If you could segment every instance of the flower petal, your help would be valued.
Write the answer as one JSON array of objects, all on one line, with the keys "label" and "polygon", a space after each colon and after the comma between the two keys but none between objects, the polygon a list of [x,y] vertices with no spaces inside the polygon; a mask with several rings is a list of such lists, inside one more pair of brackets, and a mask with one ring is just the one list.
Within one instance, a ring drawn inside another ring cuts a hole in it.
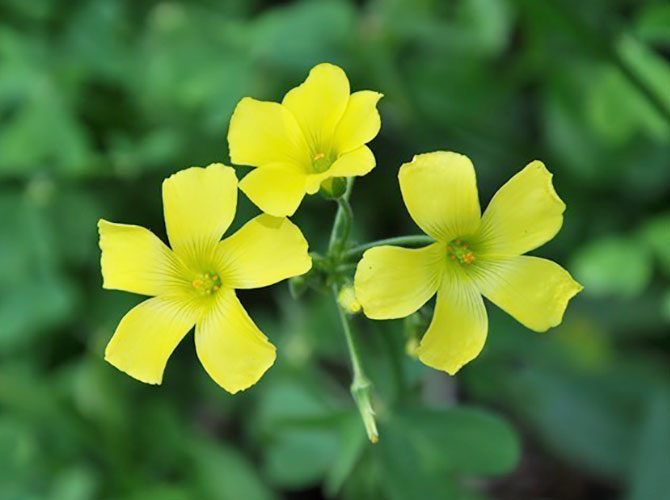
[{"label": "flower petal", "polygon": [[250,98],[243,98],[238,104],[231,118],[229,127],[228,138],[229,150],[232,163],[243,165],[260,166],[277,162],[285,162],[298,166],[302,169],[308,168],[311,163],[310,151],[303,134],[293,115],[287,108],[278,103],[261,101]]},{"label": "flower petal", "polygon": [[197,322],[195,338],[196,351],[203,366],[212,379],[227,391],[233,393],[243,390],[256,383],[269,367],[274,363],[276,356],[274,347],[252,321],[232,290],[220,290],[212,308]]},{"label": "flower petal", "polygon": [[567,271],[557,264],[549,260],[528,256],[519,256],[510,258],[492,259],[480,259],[473,270],[472,277],[482,294],[499,307],[530,329],[541,332],[560,324],[569,301],[575,295],[584,288],[575,281]]},{"label": "flower petal", "polygon": [[313,67],[304,83],[288,92],[281,103],[294,115],[314,153],[328,153],[332,144],[333,136],[338,123],[342,117],[348,104],[350,92],[349,82],[344,71],[336,65],[324,63]]},{"label": "flower petal", "polygon": [[558,196],[552,184],[552,176],[541,161],[534,161],[510,179],[495,195],[485,211],[476,238],[479,242],[479,253],[491,255],[520,255],[536,248],[553,238],[562,227],[565,204]]},{"label": "flower petal", "polygon": [[392,246],[379,246],[366,251],[358,264],[355,276],[355,292],[366,316],[372,319],[389,319],[405,317],[419,309],[431,298],[439,287],[446,258],[446,251],[443,243],[435,243],[420,249],[410,249]]},{"label": "flower petal", "polygon": [[376,161],[372,151],[366,146],[362,146],[354,150],[339,157],[327,171],[319,174],[312,174],[307,176],[307,184],[306,189],[308,194],[313,194],[318,191],[321,184],[325,179],[336,177],[341,177],[362,176],[367,174],[375,167]]},{"label": "flower petal", "polygon": [[105,360],[130,376],[145,383],[160,385],[168,358],[181,340],[196,323],[197,310],[186,302],[172,297],[154,297],[146,300],[133,308],[123,317],[105,351]]},{"label": "flower petal", "polygon": [[299,206],[305,194],[306,175],[287,164],[274,164],[254,169],[240,181],[239,187],[246,194],[248,198],[264,212],[277,217],[289,216],[293,215]]},{"label": "flower petal", "polygon": [[306,273],[312,267],[311,259],[308,253],[308,244],[298,227],[286,218],[280,218],[263,214],[247,222],[242,228],[219,244],[217,256],[221,263],[219,267],[223,270],[221,276],[222,282],[234,288],[257,288],[267,286],[288,278]]},{"label": "flower petal", "polygon": [[333,143],[333,149],[340,154],[351,151],[371,141],[379,132],[381,125],[381,119],[378,111],[376,105],[383,95],[377,92],[369,91],[360,91],[351,94],[347,106],[343,115],[337,126]]},{"label": "flower petal", "polygon": [[162,188],[165,220],[169,239],[174,251],[188,261],[214,248],[217,243],[234,218],[237,202],[237,180],[234,169],[220,164],[212,164],[206,168],[192,167],[176,173],[164,180]]},{"label": "flower petal", "polygon": [[488,320],[486,311],[480,292],[466,279],[462,279],[454,272],[446,273],[441,286],[437,294],[436,306],[432,321],[418,348],[419,359],[426,365],[453,375],[464,365],[478,356],[486,341],[488,326]]},{"label": "flower petal", "polygon": [[455,238],[469,235],[475,232],[479,224],[480,212],[474,167],[471,161],[466,156],[456,153],[439,151],[431,153],[416,155],[410,163],[403,164],[398,175],[403,199],[412,218],[423,231],[437,240],[448,242]]},{"label": "flower petal", "polygon": [[101,252],[101,266],[104,288],[122,290],[145,295],[156,295],[174,292],[183,285],[181,278],[183,265],[177,256],[157,237],[151,231],[139,226],[112,223],[101,219],[98,223]]}]

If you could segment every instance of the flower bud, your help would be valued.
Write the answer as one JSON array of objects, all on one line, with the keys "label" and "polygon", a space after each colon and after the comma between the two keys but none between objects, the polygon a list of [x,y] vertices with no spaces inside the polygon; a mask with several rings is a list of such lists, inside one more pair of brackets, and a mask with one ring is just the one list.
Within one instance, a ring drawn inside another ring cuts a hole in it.
[{"label": "flower bud", "polygon": [[320,189],[320,193],[325,197],[331,199],[336,199],[340,197],[344,194],[346,190],[347,184],[346,178],[338,177],[333,178],[329,178],[325,180],[321,183]]},{"label": "flower bud", "polygon": [[355,314],[361,312],[361,306],[357,299],[355,295],[354,289],[351,285],[347,285],[342,287],[338,295],[338,303],[345,312],[349,314]]}]

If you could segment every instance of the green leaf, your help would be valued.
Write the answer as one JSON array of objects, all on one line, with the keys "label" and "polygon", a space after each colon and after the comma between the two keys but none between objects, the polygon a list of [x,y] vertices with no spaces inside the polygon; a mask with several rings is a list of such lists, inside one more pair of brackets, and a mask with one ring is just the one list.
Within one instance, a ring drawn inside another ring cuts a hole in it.
[{"label": "green leaf", "polygon": [[320,482],[329,470],[338,455],[339,443],[337,433],[329,430],[308,429],[278,430],[277,435],[265,453],[265,472],[272,482],[278,486],[291,489],[303,488]]},{"label": "green leaf", "polygon": [[[616,49],[621,57],[644,83],[649,90],[659,101],[656,105],[664,107],[666,112],[670,112],[670,66],[666,59],[657,54],[645,44],[630,36],[621,36],[616,45]],[[670,142],[670,125],[666,118],[662,124],[648,124],[650,132],[654,133],[659,140]]]},{"label": "green leaf", "polygon": [[668,487],[668,473],[670,469],[670,392],[664,388],[657,391],[649,400],[640,433],[637,451],[632,468],[630,491],[627,499],[632,500],[655,500],[663,498],[667,495]]},{"label": "green leaf", "polygon": [[641,6],[635,20],[635,30],[636,34],[649,43],[670,44],[670,6],[666,3],[650,3]]},{"label": "green leaf", "polygon": [[378,487],[392,500],[401,500],[419,498],[426,500],[452,499],[457,500],[482,500],[486,497],[458,482],[458,475],[487,475],[507,472],[516,466],[520,454],[518,438],[510,426],[502,419],[482,410],[461,407],[445,409],[413,408],[391,415],[388,421],[381,423],[380,440],[371,450],[376,461]]},{"label": "green leaf", "polygon": [[648,245],[651,250],[659,260],[662,268],[666,275],[670,277],[670,214],[665,214],[656,217],[646,222],[641,230],[641,236]]},{"label": "green leaf", "polygon": [[328,497],[335,497],[346,480],[353,471],[368,443],[367,437],[358,412],[353,412],[349,417],[343,421],[339,443],[340,447],[336,458],[326,477],[325,484],[325,492]]},{"label": "green leaf", "polygon": [[304,1],[274,9],[259,17],[254,24],[251,50],[254,57],[266,61],[300,68],[332,59],[337,46],[351,41],[350,37],[354,30],[354,20],[352,8],[348,3],[327,0],[318,2]]},{"label": "green leaf", "polygon": [[203,498],[215,500],[269,500],[275,497],[263,482],[251,462],[236,449],[221,442],[213,442],[209,440],[195,440],[192,445],[190,453],[196,481]]},{"label": "green leaf", "polygon": [[447,471],[462,474],[487,475],[497,475],[511,472],[516,466],[520,456],[520,445],[518,436],[509,423],[499,416],[481,409],[462,407],[456,407],[447,409],[417,408],[406,409],[394,417],[390,423],[391,428],[388,432],[401,433],[409,437],[423,461],[435,464]]},{"label": "green leaf", "polygon": [[288,378],[267,388],[257,414],[259,425],[268,438],[264,459],[264,469],[267,475],[274,484],[293,489],[307,486],[319,482],[326,474],[338,456],[339,444],[339,431],[342,419],[338,415],[339,411],[301,381],[293,378]]},{"label": "green leaf", "polygon": [[411,435],[404,433],[404,429],[399,429],[390,422],[388,426],[380,425],[380,442],[374,446],[373,452],[379,468],[377,480],[380,488],[390,500],[402,500],[413,499],[432,500],[456,498],[456,486],[451,476],[445,473],[438,463],[426,459],[417,448]]},{"label": "green leaf", "polygon": [[571,267],[577,280],[584,285],[585,293],[596,296],[609,295],[617,295],[627,298],[635,296],[642,292],[649,283],[652,272],[652,263],[651,256],[643,242],[635,239],[618,236],[611,236],[594,241],[581,248],[574,257]]}]

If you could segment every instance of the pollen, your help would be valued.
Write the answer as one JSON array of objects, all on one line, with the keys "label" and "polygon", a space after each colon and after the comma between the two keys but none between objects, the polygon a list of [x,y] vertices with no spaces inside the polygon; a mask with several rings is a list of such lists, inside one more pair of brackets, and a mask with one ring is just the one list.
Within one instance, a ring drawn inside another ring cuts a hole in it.
[{"label": "pollen", "polygon": [[450,260],[457,261],[462,264],[472,264],[476,259],[476,257],[472,250],[469,248],[469,244],[461,239],[453,239],[447,246],[447,255]]},{"label": "pollen", "polygon": [[210,296],[220,289],[220,277],[216,273],[210,272],[206,272],[197,275],[196,277],[191,283],[196,292],[201,295]]}]

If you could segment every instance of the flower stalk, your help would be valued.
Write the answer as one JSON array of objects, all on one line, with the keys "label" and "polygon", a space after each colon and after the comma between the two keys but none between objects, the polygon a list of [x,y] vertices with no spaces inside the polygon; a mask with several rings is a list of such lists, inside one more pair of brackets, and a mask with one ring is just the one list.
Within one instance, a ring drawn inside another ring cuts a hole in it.
[{"label": "flower stalk", "polygon": [[353,374],[353,378],[350,390],[353,398],[358,408],[369,440],[373,443],[377,443],[379,438],[375,417],[375,413],[372,407],[371,400],[371,394],[372,384],[365,374],[360,358],[359,351],[355,338],[351,330],[348,316],[339,304],[338,300],[339,290],[336,284],[332,288],[339,316],[346,341],[352,366]]},{"label": "flower stalk", "polygon": [[[339,300],[341,286],[336,275],[329,277],[333,281],[331,289],[345,337],[353,372],[353,378],[350,388],[351,393],[360,413],[368,438],[373,444],[379,441],[375,417],[375,413],[372,407],[371,398],[372,384],[364,371],[355,337],[352,332],[347,313],[343,308]],[[328,252],[328,256],[333,265],[333,270],[338,268],[347,249],[353,218],[353,212],[348,200],[353,186],[353,179],[348,178],[345,192],[337,199],[338,207],[332,229]]]},{"label": "flower stalk", "polygon": [[409,235],[378,240],[363,244],[357,246],[347,250],[343,255],[343,260],[357,259],[367,250],[374,247],[384,245],[393,245],[413,247],[418,247],[427,245],[436,242],[432,237],[424,235]]}]

